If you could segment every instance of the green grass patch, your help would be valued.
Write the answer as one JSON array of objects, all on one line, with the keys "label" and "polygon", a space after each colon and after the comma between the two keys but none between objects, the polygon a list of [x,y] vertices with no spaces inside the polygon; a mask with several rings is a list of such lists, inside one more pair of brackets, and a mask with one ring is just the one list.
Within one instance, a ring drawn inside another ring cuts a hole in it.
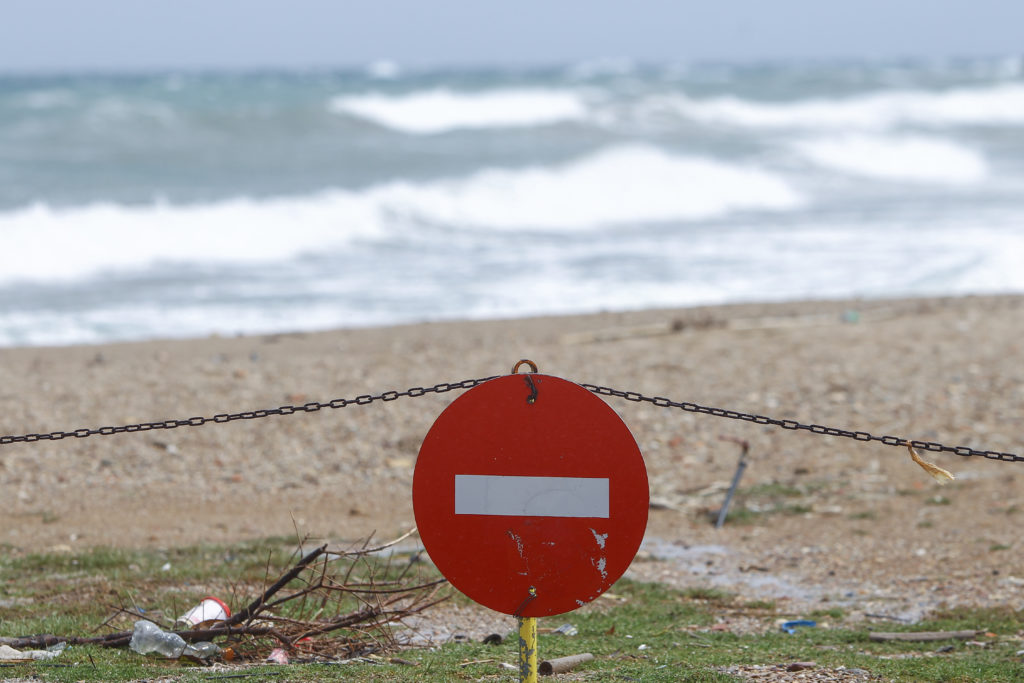
[{"label": "green grass patch", "polygon": [[836,621],[841,620],[845,617],[845,612],[840,608],[834,608],[813,610],[810,614],[812,619],[821,619],[828,618]]},{"label": "green grass patch", "polygon": [[798,487],[777,482],[770,482],[766,483],[756,484],[749,487],[740,489],[743,496],[755,499],[769,499],[798,497],[805,494],[805,490]]},{"label": "green grass patch", "polygon": [[[793,635],[778,630],[776,607],[773,601],[744,601],[741,597],[713,588],[671,589],[661,585],[622,580],[612,588],[613,599],[600,599],[575,612],[538,620],[542,629],[573,623],[579,635],[541,634],[538,648],[542,659],[590,651],[596,659],[576,669],[574,681],[739,681],[727,669],[755,665],[774,667],[797,661],[815,661],[818,668],[858,668],[882,679],[897,681],[1021,681],[1024,667],[1021,656],[1024,612],[1009,607],[981,610],[946,610],[917,625],[847,624],[841,607],[825,608],[803,616],[833,627],[801,628]],[[13,552],[0,556],[0,637],[43,633],[89,636],[110,616],[112,607],[126,602],[171,617],[206,595],[251,594],[295,561],[294,540],[275,539],[254,543],[169,550],[92,550],[78,554],[16,556]],[[359,662],[232,666],[215,670],[122,649],[75,645],[48,663],[17,664],[0,668],[0,678],[22,678],[56,682],[153,680],[194,682],[215,680],[272,681],[422,681],[517,680],[517,673],[499,665],[518,661],[514,618],[508,617],[506,638],[497,646],[474,642],[448,643],[436,648],[374,653]],[[924,631],[981,630],[974,644],[955,640],[934,642],[872,642],[867,633],[871,630]],[[397,561],[377,576],[394,576],[404,564]],[[130,622],[117,622],[116,630],[129,630]]]},{"label": "green grass patch", "polygon": [[732,524],[745,524],[752,525],[763,521],[766,517],[774,515],[803,515],[813,512],[813,508],[801,500],[811,494],[824,488],[827,484],[820,482],[810,482],[796,486],[778,482],[766,482],[738,489],[727,516],[727,521]]}]

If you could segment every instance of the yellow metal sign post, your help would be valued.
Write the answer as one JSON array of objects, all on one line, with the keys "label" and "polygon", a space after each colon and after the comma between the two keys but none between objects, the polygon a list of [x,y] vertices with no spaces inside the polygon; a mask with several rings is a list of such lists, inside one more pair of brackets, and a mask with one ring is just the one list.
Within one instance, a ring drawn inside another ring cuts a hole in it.
[{"label": "yellow metal sign post", "polygon": [[520,683],[537,683],[538,677],[537,632],[536,617],[519,617],[519,677]]}]

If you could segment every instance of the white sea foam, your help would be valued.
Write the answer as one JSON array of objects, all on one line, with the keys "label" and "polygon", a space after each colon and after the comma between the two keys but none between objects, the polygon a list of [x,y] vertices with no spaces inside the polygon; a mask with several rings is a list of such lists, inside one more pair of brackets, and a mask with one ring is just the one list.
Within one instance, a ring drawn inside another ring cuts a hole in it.
[{"label": "white sea foam", "polygon": [[473,129],[540,126],[581,119],[587,114],[587,107],[578,94],[571,91],[535,89],[501,89],[479,92],[461,92],[440,88],[435,90],[414,92],[402,95],[368,94],[333,97],[329,103],[329,109],[337,113],[356,116],[408,134],[433,134],[462,129]]},{"label": "white sea foam", "polygon": [[796,143],[797,150],[816,164],[843,172],[871,178],[917,182],[955,184],[968,184],[983,181],[989,173],[983,156],[968,147],[939,138],[905,135],[882,136],[878,135],[851,134],[837,137],[820,137]]},{"label": "white sea foam", "polygon": [[132,270],[158,263],[255,263],[283,261],[303,254],[338,248],[356,239],[374,237],[418,223],[474,230],[532,230],[575,231],[620,224],[712,218],[740,210],[783,210],[799,206],[803,198],[780,178],[761,170],[703,159],[673,156],[647,146],[613,148],[557,167],[482,170],[466,177],[421,183],[391,182],[359,191],[336,190],[298,198],[261,200],[239,199],[196,206],[96,204],[77,208],[57,209],[40,205],[0,214],[0,230],[6,247],[0,252],[0,281],[69,279],[109,270]]},{"label": "white sea foam", "polygon": [[983,87],[950,89],[945,91],[899,90],[873,93],[841,98],[811,98],[782,102],[757,101],[731,96],[697,99],[681,95],[655,96],[642,103],[641,108],[652,111],[674,111],[679,115],[703,123],[757,128],[882,129],[904,124],[929,126],[978,125],[1024,125],[1024,86],[1013,82]]},{"label": "white sea foam", "polygon": [[4,237],[4,249],[0,251],[0,281],[45,281],[73,279],[106,271],[139,269],[158,263],[232,263],[251,264],[285,259],[372,233],[380,226],[374,211],[347,193],[328,193],[306,198],[259,201],[240,199],[196,206],[95,204],[83,207],[54,209],[43,204],[0,214],[0,232]]},{"label": "white sea foam", "polygon": [[720,162],[703,158],[671,155],[652,147],[637,145],[607,149],[557,167],[540,167],[512,170],[502,169],[481,171],[467,178],[419,185],[399,183],[377,190],[379,201],[429,222],[466,227],[481,226],[506,230],[529,229],[579,230],[609,225],[712,218],[740,210],[786,210],[802,205],[803,197],[778,176],[757,168]]}]

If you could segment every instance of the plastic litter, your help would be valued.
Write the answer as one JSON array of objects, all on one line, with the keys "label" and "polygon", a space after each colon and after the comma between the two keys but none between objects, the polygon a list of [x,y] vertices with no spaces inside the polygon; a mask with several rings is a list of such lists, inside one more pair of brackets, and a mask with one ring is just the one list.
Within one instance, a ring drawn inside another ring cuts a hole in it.
[{"label": "plastic litter", "polygon": [[209,659],[221,653],[221,649],[214,643],[207,641],[200,641],[189,645],[186,649],[190,651],[185,653],[204,660]]},{"label": "plastic litter", "polygon": [[276,648],[271,651],[266,660],[268,662],[270,662],[284,665],[289,663],[289,657],[286,651],[281,648]]},{"label": "plastic litter", "polygon": [[215,644],[208,642],[189,644],[178,634],[164,631],[151,621],[141,620],[135,623],[132,637],[129,644],[130,649],[140,654],[147,654],[151,652],[156,652],[168,658],[177,659],[185,655],[199,659],[208,659],[221,651]]},{"label": "plastic litter", "polygon": [[573,636],[578,635],[578,629],[573,624],[569,623],[565,623],[560,626],[552,631],[553,634],[558,634],[566,636]]},{"label": "plastic litter", "polygon": [[177,658],[181,656],[187,644],[178,634],[165,632],[152,622],[141,619],[134,624],[133,634],[129,644],[130,649],[140,654],[147,654],[151,652],[156,652],[170,658]]},{"label": "plastic litter", "polygon": [[44,650],[29,650],[21,651],[6,645],[0,645],[0,660],[11,662],[21,662],[30,661],[49,660],[54,658],[61,654],[67,646],[67,642],[62,642],[51,646]]},{"label": "plastic litter", "polygon": [[200,628],[219,621],[223,621],[230,617],[231,613],[229,607],[222,601],[215,597],[209,596],[204,598],[201,602],[176,620],[175,625],[184,628]]},{"label": "plastic litter", "polygon": [[797,627],[808,627],[812,628],[817,626],[816,622],[812,620],[792,620],[784,622],[780,625],[781,630],[789,634],[795,634]]}]

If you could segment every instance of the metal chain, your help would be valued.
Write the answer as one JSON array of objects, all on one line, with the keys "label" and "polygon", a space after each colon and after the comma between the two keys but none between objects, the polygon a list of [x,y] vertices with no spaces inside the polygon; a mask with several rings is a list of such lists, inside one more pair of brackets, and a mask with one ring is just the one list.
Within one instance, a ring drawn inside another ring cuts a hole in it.
[{"label": "metal chain", "polygon": [[[53,441],[70,437],[81,438],[96,435],[107,435],[148,431],[252,419],[306,412],[315,412],[326,408],[337,409],[352,405],[365,405],[378,401],[388,402],[404,397],[418,397],[428,394],[437,394],[459,389],[470,389],[498,376],[442,383],[427,388],[416,387],[401,391],[388,391],[375,395],[361,395],[354,398],[337,398],[327,402],[310,402],[299,406],[287,405],[276,408],[232,413],[222,413],[213,416],[139,423],[114,427],[82,428],[71,431],[57,431],[48,433],[0,436],[0,445],[22,442]],[[936,442],[912,440],[894,436],[877,436],[864,431],[853,431],[789,420],[782,420],[761,415],[705,406],[689,402],[678,402],[662,397],[650,397],[634,391],[624,391],[602,386],[583,383],[582,387],[596,394],[616,397],[635,402],[647,402],[659,407],[680,409],[685,411],[773,426],[791,430],[803,430],[818,434],[850,438],[860,441],[877,441],[890,446],[910,446],[920,450],[952,453],[965,457],[976,456],[1009,462],[1024,462],[1024,456],[1011,453],[975,449],[964,446],[949,446]]]},{"label": "metal chain", "polygon": [[327,402],[310,402],[299,406],[287,405],[276,408],[241,412],[229,414],[223,413],[208,417],[199,416],[186,419],[176,419],[154,422],[146,422],[114,427],[104,427],[93,429],[83,428],[72,431],[57,431],[48,433],[11,436],[0,436],[0,445],[20,442],[53,441],[71,437],[82,438],[95,435],[107,435],[203,425],[209,423],[224,423],[233,421],[263,418],[273,415],[288,415],[304,412],[315,412],[326,408],[337,409],[352,405],[365,405],[378,401],[391,401],[404,397],[418,397],[428,394],[437,394],[459,389],[469,389],[496,377],[491,377],[446,383],[440,383],[428,388],[416,387],[401,391],[388,391],[375,395],[361,395],[354,398],[337,398]]},{"label": "metal chain", "polygon": [[1011,462],[1024,462],[1024,456],[1011,453],[975,449],[964,446],[951,446],[929,441],[911,440],[894,436],[878,436],[862,431],[852,431],[815,424],[806,424],[791,420],[782,420],[765,416],[725,409],[709,407],[689,402],[678,402],[662,397],[650,397],[637,392],[616,390],[608,387],[589,384],[581,384],[584,388],[599,395],[612,396],[635,402],[648,402],[660,407],[681,409],[685,411],[780,427],[784,429],[809,431],[816,434],[845,437],[861,441],[877,441],[890,446],[912,447],[919,450],[954,453],[965,457],[978,456],[990,459]]}]

